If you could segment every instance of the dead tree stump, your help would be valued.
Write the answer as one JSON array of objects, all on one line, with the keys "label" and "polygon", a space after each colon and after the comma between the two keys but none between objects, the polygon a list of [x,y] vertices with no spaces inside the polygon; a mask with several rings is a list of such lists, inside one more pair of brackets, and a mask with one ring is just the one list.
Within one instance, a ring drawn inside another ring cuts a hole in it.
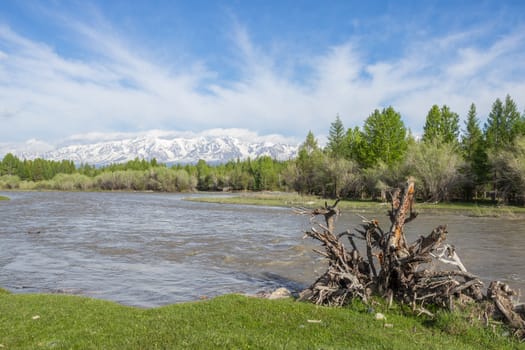
[{"label": "dead tree stump", "polygon": [[[455,303],[490,301],[494,303],[493,311],[521,336],[525,335],[525,306],[515,306],[510,298],[514,295],[507,285],[500,282],[492,282],[485,296],[482,291],[483,284],[478,277],[468,272],[461,261],[453,246],[444,243],[448,234],[446,225],[441,225],[435,228],[426,236],[422,236],[411,244],[407,243],[404,231],[404,225],[415,219],[418,215],[413,209],[415,189],[413,181],[408,180],[403,189],[397,189],[391,192],[391,208],[388,213],[391,222],[390,229],[384,232],[376,219],[370,220],[363,218],[362,226],[353,233],[349,230],[335,234],[335,220],[341,214],[337,206],[339,199],[330,207],[326,202],[324,207],[312,210],[300,208],[293,209],[296,213],[310,216],[312,223],[311,231],[305,231],[305,237],[310,237],[320,241],[324,250],[314,250],[328,260],[328,269],[313,284],[300,293],[299,299],[321,305],[342,306],[357,298],[367,303],[371,295],[378,295],[410,305],[415,309],[428,315],[432,315],[424,306],[431,304],[453,310]],[[363,256],[356,245],[356,240],[363,240],[366,246],[366,251]],[[452,266],[451,270],[435,270],[438,262]],[[324,223],[315,221],[316,216],[324,216]],[[343,236],[348,239],[348,249],[343,242]]]}]

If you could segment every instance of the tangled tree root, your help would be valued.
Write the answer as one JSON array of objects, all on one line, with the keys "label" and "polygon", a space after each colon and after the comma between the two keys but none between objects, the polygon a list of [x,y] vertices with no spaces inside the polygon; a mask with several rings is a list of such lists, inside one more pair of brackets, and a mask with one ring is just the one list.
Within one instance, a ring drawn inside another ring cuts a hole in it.
[{"label": "tangled tree root", "polygon": [[[413,210],[414,192],[414,182],[408,181],[403,190],[397,190],[392,193],[389,214],[391,225],[388,231],[383,231],[376,219],[370,220],[364,218],[360,229],[353,233],[348,230],[339,234],[335,234],[335,222],[341,211],[337,208],[338,200],[331,207],[325,202],[325,207],[312,210],[301,208],[294,209],[296,213],[310,215],[313,225],[310,231],[305,232],[305,236],[321,241],[324,250],[314,250],[328,260],[328,269],[313,284],[300,293],[300,299],[322,305],[337,306],[345,305],[355,298],[359,298],[366,303],[372,295],[382,295],[391,302],[395,300],[412,306],[413,310],[432,315],[424,306],[431,304],[452,310],[457,303],[474,303],[489,302],[490,317],[502,320],[511,327],[520,338],[525,338],[525,304],[515,305],[513,299],[517,294],[507,285],[498,281],[491,282],[485,295],[482,290],[483,284],[478,277],[468,272],[462,263],[453,246],[446,244],[447,228],[443,225],[434,228],[429,235],[421,237],[411,244],[407,244],[404,233],[404,225],[418,216]],[[366,246],[364,255],[357,249],[356,239],[364,240]],[[454,267],[449,270],[440,270],[435,267],[444,264]],[[313,220],[316,216],[324,216],[325,225]],[[347,238],[350,244],[348,250],[343,243],[343,237]]]}]

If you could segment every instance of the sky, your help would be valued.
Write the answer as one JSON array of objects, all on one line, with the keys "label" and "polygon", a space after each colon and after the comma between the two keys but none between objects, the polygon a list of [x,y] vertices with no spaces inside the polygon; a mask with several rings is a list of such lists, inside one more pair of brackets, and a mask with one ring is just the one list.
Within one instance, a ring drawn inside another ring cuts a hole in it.
[{"label": "sky", "polygon": [[13,144],[53,145],[84,139],[110,138],[116,135],[136,135],[150,131],[192,134],[235,128],[238,133],[246,132],[248,136],[279,135],[284,139],[302,141],[310,130],[317,136],[327,135],[332,122],[339,116],[346,128],[362,127],[366,119],[374,110],[392,106],[400,113],[405,124],[415,135],[421,134],[426,116],[432,105],[447,105],[464,120],[471,103],[475,103],[482,126],[495,100],[510,95],[523,113],[525,102],[525,1],[424,1],[338,1],[264,0],[237,1],[187,0],[149,1],[1,0],[0,5],[0,145]]}]

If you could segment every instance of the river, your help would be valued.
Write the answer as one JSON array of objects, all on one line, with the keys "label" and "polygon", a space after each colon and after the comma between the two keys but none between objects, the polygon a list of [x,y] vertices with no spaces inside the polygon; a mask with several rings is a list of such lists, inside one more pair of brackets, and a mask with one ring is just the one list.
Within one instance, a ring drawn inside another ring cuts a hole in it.
[{"label": "river", "polygon": [[[301,238],[310,225],[307,218],[293,214],[289,208],[215,204],[186,201],[187,194],[59,192],[10,192],[1,194],[11,197],[11,201],[0,201],[0,286],[16,293],[36,292],[78,294],[141,307],[152,307],[235,292],[252,293],[271,290],[281,286],[299,290],[314,281],[324,270],[323,260],[311,250],[319,246],[313,240]],[[448,214],[438,215],[423,214],[405,227],[409,242],[440,224],[448,224],[448,242],[453,244],[468,270],[478,275],[485,281],[496,279],[509,283],[513,288],[525,291],[525,219],[483,217],[479,218]],[[336,226],[342,231],[356,227],[362,219],[354,213],[343,213]],[[365,213],[367,217],[377,217],[386,229],[390,225],[382,209],[376,213]]]}]

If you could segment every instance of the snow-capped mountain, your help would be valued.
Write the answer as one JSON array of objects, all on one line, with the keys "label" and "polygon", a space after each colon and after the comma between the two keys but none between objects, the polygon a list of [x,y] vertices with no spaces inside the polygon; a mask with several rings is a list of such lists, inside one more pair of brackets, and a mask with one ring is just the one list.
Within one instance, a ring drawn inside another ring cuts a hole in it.
[{"label": "snow-capped mountain", "polygon": [[182,163],[196,163],[200,158],[210,163],[221,163],[236,159],[254,159],[261,156],[268,156],[280,160],[287,160],[294,157],[297,153],[297,145],[269,141],[262,138],[251,141],[229,136],[220,135],[216,136],[201,136],[169,138],[147,135],[113,141],[107,141],[84,144],[73,144],[67,145],[43,152],[14,151],[13,153],[23,159],[43,158],[49,160],[71,160],[77,164],[85,163],[93,165],[101,166],[113,163],[120,163],[137,158],[150,160],[155,157],[158,162],[167,164]]}]

